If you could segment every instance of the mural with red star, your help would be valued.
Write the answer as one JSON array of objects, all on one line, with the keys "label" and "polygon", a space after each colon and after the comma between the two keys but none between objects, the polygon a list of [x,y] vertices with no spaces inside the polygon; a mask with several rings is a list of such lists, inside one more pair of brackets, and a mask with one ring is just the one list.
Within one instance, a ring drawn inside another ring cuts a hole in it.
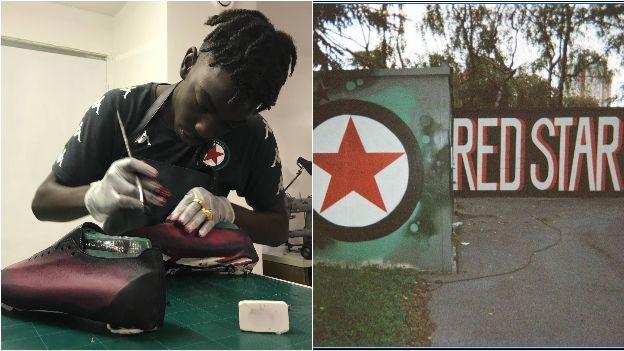
[{"label": "mural with red star", "polygon": [[399,152],[366,152],[353,121],[350,116],[344,135],[337,153],[314,153],[314,163],[332,176],[321,208],[322,212],[345,197],[352,192],[355,192],[385,212],[386,208],[374,176],[384,169],[405,153]]}]

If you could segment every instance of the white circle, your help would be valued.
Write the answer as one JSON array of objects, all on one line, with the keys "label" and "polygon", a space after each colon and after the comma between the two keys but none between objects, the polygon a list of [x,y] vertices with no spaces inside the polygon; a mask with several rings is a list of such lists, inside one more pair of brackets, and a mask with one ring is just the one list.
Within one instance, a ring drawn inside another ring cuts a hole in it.
[{"label": "white circle", "polygon": [[212,147],[204,156],[204,163],[207,165],[212,167],[217,166],[223,162],[225,158],[225,153],[224,149],[220,144],[215,142],[213,146],[216,152],[222,154],[216,157],[217,162],[215,163],[212,158],[208,159],[206,159],[207,155],[212,151]]},{"label": "white circle", "polygon": [[315,164],[313,171],[313,209],[323,218],[336,225],[350,227],[365,227],[378,222],[387,216],[398,206],[406,192],[409,178],[409,164],[404,146],[395,134],[384,125],[369,117],[353,115],[340,115],[328,119],[314,128],[313,137],[314,142],[313,153],[337,153],[345,133],[349,118],[352,119],[365,151],[369,153],[401,153],[403,154],[374,176],[385,206],[386,212],[359,194],[353,191],[323,211],[320,210],[325,198],[331,178],[330,174]]}]

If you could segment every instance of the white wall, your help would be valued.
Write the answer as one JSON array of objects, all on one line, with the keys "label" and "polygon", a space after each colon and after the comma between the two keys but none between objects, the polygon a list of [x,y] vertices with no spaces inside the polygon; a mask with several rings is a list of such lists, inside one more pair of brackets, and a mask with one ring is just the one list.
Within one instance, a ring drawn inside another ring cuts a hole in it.
[{"label": "white wall", "polygon": [[[106,80],[107,64],[103,61],[2,46],[2,108],[1,112],[2,180],[2,248],[1,263],[2,267],[27,257],[48,246],[77,225],[90,219],[86,218],[66,223],[39,222],[30,211],[30,203],[37,187],[50,172],[52,165],[68,138],[72,135],[84,113],[94,100],[107,90]],[[4,36],[107,55],[111,55],[113,51],[113,17],[49,2],[3,2],[1,4],[1,29]]]},{"label": "white wall", "polygon": [[167,2],[160,1],[127,2],[115,16],[110,16],[51,2],[29,2],[3,1],[1,5],[2,13],[2,35],[25,40],[97,53],[108,56],[107,75],[109,89],[150,82],[167,82]]},{"label": "white wall", "polygon": [[[1,216],[2,267],[30,256],[47,247],[79,224],[92,219],[86,218],[64,223],[41,222],[36,219],[29,207],[38,185],[48,176],[54,163],[67,141],[73,134],[86,110],[106,88],[106,61],[2,46],[1,81],[2,85],[1,108],[2,121],[1,136],[1,183],[2,187]],[[14,67],[28,67],[22,70]]]},{"label": "white wall", "polygon": [[143,1],[141,2],[129,2],[114,16],[113,35],[113,50],[109,62],[109,87],[114,88],[124,87],[151,82],[167,82],[167,3],[163,1]]},{"label": "white wall", "polygon": [[2,36],[6,36],[98,53],[108,55],[113,52],[113,17],[49,2],[29,2],[1,1],[1,16],[2,22],[1,26]]}]

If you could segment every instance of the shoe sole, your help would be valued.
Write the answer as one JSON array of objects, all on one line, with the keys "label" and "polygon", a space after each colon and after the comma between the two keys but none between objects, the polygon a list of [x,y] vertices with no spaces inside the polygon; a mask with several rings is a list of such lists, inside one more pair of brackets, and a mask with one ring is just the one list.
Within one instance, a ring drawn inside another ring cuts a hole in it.
[{"label": "shoe sole", "polygon": [[8,305],[4,304],[5,303],[0,303],[1,308],[6,310],[10,312],[11,311],[15,310],[20,311],[20,310]]},{"label": "shoe sole", "polygon": [[[109,324],[107,324],[107,329],[112,333],[122,335],[128,335],[139,334],[145,331],[145,330],[133,328],[121,328],[113,327]],[[158,327],[155,328],[150,330],[146,330],[149,332],[154,331],[158,329]]]},{"label": "shoe sole", "polygon": [[[181,258],[174,262],[178,265],[191,268],[191,269],[195,268],[199,270],[217,271],[224,274],[241,275],[250,273],[255,265],[253,261],[247,258],[241,258],[225,263],[222,262],[226,257],[218,257],[216,258],[212,257],[210,258]],[[163,259],[166,261],[171,258],[163,254]]]},{"label": "shoe sole", "polygon": [[61,314],[65,314],[64,312],[48,310],[28,310],[12,307],[12,306],[1,303],[1,307],[9,312],[14,310],[17,311],[26,311],[39,312],[54,313]]},{"label": "shoe sole", "polygon": [[[145,330],[134,328],[121,328],[113,327],[109,324],[106,324],[107,328],[111,333],[123,335],[127,335],[138,334],[144,332]],[[25,311],[25,310],[12,307],[1,302],[1,308],[6,310],[10,312],[14,310],[17,311]],[[57,311],[37,310],[27,310],[30,311],[41,312],[56,313],[65,314],[67,313]],[[158,329],[158,327],[153,329],[147,331],[154,331]]]}]

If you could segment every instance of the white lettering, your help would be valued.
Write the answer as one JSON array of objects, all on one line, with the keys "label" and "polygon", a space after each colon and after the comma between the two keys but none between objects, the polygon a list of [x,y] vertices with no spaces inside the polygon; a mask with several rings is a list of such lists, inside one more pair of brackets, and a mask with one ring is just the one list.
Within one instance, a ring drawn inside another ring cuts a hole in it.
[{"label": "white lettering", "polygon": [[[525,128],[524,121],[517,118],[500,118],[501,134],[500,170],[500,190],[505,191],[516,191],[522,188],[524,184],[524,144],[525,146],[524,138]],[[510,154],[510,129],[515,128],[514,180],[510,181],[510,166],[509,162]]]},{"label": "white lettering", "polygon": [[[622,187],[622,177],[616,157],[622,146],[622,135],[624,131],[624,127],[618,117],[599,117],[598,127],[596,167],[596,190],[601,191],[605,190],[605,176],[606,176],[604,159],[606,159],[608,165],[614,191],[621,191]],[[611,143],[606,144],[605,130],[608,125],[613,131]]]},{"label": "white lettering", "polygon": [[568,139],[570,127],[575,124],[575,119],[572,117],[556,117],[554,122],[555,126],[559,127],[558,133],[556,134],[560,136],[559,151],[559,164],[558,168],[559,172],[558,179],[558,191],[566,191],[566,184],[567,168],[569,160],[568,159]]},{"label": "white lettering", "polygon": [[[474,192],[475,188],[474,173],[474,166],[472,158],[472,154],[475,149],[474,137],[475,121],[469,118],[456,118],[453,122],[454,131],[453,132],[453,182],[454,190],[462,190],[462,168],[465,168],[467,177],[469,190]],[[464,143],[463,136],[460,131],[461,127],[466,130],[466,139]]]},{"label": "white lettering", "polygon": [[580,117],[579,120],[575,145],[574,150],[569,186],[569,191],[577,191],[580,178],[582,158],[585,157],[587,169],[589,190],[591,191],[595,191],[595,179],[594,172],[595,168],[594,163],[594,141],[593,122],[591,118],[587,117]]},{"label": "white lettering", "polygon": [[555,176],[557,172],[557,168],[556,157],[551,147],[546,143],[544,141],[541,135],[541,131],[544,127],[548,128],[549,136],[556,136],[557,134],[556,128],[552,120],[548,118],[541,118],[536,121],[532,129],[531,139],[536,146],[545,156],[547,164],[547,175],[544,181],[540,181],[540,170],[538,164],[530,164],[530,175],[532,183],[538,190],[549,190],[553,188],[555,183]]},{"label": "white lettering", "polygon": [[497,152],[498,147],[493,145],[486,144],[487,140],[487,127],[495,127],[499,125],[499,118],[479,118],[478,121],[477,146],[477,190],[481,190],[485,191],[492,190],[498,190],[498,183],[494,182],[486,182],[487,160],[488,154],[492,154]]}]

